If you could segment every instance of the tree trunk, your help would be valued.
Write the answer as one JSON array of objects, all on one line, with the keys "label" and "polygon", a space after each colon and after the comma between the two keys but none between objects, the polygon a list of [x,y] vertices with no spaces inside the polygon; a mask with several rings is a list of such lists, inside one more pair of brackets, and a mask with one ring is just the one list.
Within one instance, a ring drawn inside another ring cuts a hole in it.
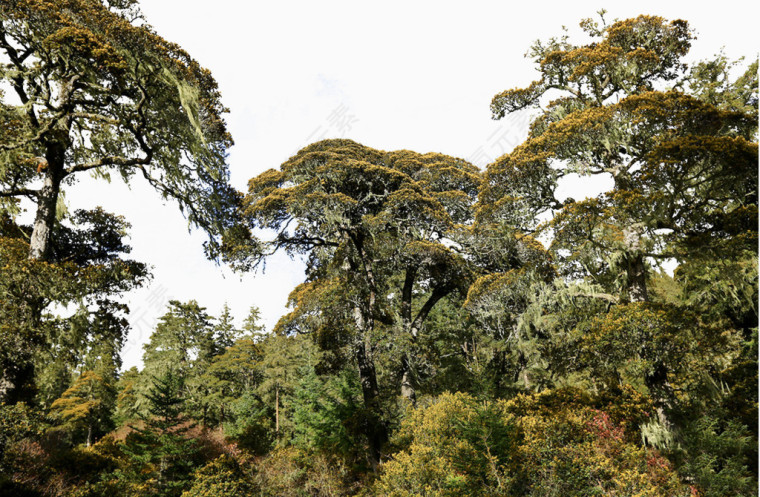
[{"label": "tree trunk", "polygon": [[31,237],[29,259],[46,260],[49,256],[50,234],[55,223],[57,202],[60,192],[60,185],[63,178],[65,147],[57,144],[48,145],[48,150],[46,154],[47,167],[45,171],[44,183],[38,195],[37,209]]},{"label": "tree trunk", "polygon": [[[60,185],[63,178],[65,150],[65,146],[57,143],[48,144],[45,160],[47,164],[43,185],[38,194],[36,214],[30,241],[28,259],[45,260],[49,255],[49,246],[50,234],[55,222],[56,207],[60,191]],[[8,374],[7,368],[0,379],[0,401],[11,404],[30,399],[33,395],[34,389],[33,382],[35,373],[33,364],[30,359],[26,364],[14,367],[14,373]],[[42,302],[38,295],[26,295],[27,304],[30,308],[29,320],[38,324],[41,315],[42,307]]]},{"label": "tree trunk", "polygon": [[[648,274],[644,256],[641,252],[641,231],[631,226],[622,232],[629,252],[625,255],[626,271],[626,287],[628,300],[633,303],[640,302],[648,302],[647,278]],[[675,427],[669,415],[672,408],[673,391],[668,379],[667,367],[662,363],[657,363],[653,372],[645,376],[645,382],[655,406],[659,423],[671,434]]]},{"label": "tree trunk", "polygon": [[[407,268],[404,285],[402,290],[401,309],[401,314],[403,333],[410,337],[411,341],[412,346],[416,340],[416,334],[413,329],[412,312],[413,287],[415,278],[417,273],[417,266],[412,266]],[[402,397],[414,405],[416,402],[416,391],[413,383],[410,360],[410,351],[406,351],[402,359],[401,392]]]},{"label": "tree trunk", "polygon": [[92,442],[92,424],[90,423],[88,423],[88,427],[86,441],[86,447],[90,447]]},{"label": "tree trunk", "polygon": [[[416,401],[416,390],[412,370],[411,355],[417,352],[417,340],[423,324],[434,307],[440,300],[451,292],[452,288],[447,286],[436,287],[416,315],[412,320],[412,284],[409,280],[409,272],[407,272],[407,277],[402,294],[402,324],[403,332],[410,338],[410,347],[404,354],[402,359],[401,384],[401,396],[415,405]],[[413,278],[415,273],[411,273]]]},{"label": "tree trunk", "polygon": [[366,344],[362,341],[355,346],[355,354],[358,366],[366,415],[364,426],[364,431],[369,443],[369,460],[373,470],[377,468],[381,458],[382,448],[388,439],[387,429],[382,419],[382,413],[379,396],[379,391],[374,363],[366,348]]},{"label": "tree trunk", "polygon": [[653,400],[659,423],[669,434],[673,433],[675,426],[670,417],[669,412],[672,408],[673,389],[668,380],[667,368],[662,364],[658,364],[651,374],[646,375],[645,379],[645,383]]},{"label": "tree trunk", "polygon": [[630,302],[648,302],[648,294],[646,281],[647,277],[647,271],[643,255],[639,254],[626,257],[627,267],[627,288],[628,298]]},{"label": "tree trunk", "polygon": [[626,283],[627,297],[630,302],[644,302],[648,301],[648,295],[646,283],[648,274],[645,261],[641,249],[641,242],[642,232],[637,226],[630,226],[623,230],[624,241],[626,245],[626,252],[624,256],[626,275]]},{"label": "tree trunk", "polygon": [[416,405],[416,390],[412,382],[410,367],[408,363],[408,357],[404,357],[402,366],[403,370],[401,382],[401,393],[402,397],[412,403],[412,405]]},{"label": "tree trunk", "polygon": [[377,295],[377,284],[375,278],[371,259],[364,249],[364,237],[362,233],[354,232],[346,232],[344,236],[346,241],[354,246],[358,255],[358,260],[350,256],[347,260],[350,271],[355,274],[362,274],[368,289],[363,310],[361,305],[354,305],[353,314],[357,332],[354,344],[354,352],[359,372],[365,410],[364,433],[367,438],[369,446],[368,459],[374,471],[379,465],[382,453],[382,449],[388,438],[387,429],[383,420],[376,370],[372,354],[372,347],[370,343],[370,334],[374,329],[374,317]]}]

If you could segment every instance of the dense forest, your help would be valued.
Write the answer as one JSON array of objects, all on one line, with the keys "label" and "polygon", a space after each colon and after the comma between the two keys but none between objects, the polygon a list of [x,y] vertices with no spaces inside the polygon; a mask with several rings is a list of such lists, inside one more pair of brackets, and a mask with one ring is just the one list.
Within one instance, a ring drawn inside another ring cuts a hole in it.
[{"label": "dense forest", "polygon": [[[684,62],[695,35],[686,21],[644,15],[628,20],[584,19],[582,43],[564,34],[528,47],[539,78],[493,96],[491,108],[494,120],[530,108],[533,117],[526,140],[482,170],[460,158],[434,153],[378,150],[344,138],[309,143],[284,163],[251,178],[246,193],[229,184],[228,150],[233,144],[216,80],[182,48],[160,37],[145,21],[135,0],[1,0],[0,13],[0,494],[11,496],[497,496],[757,496],[758,472],[758,217],[758,63],[717,57],[687,66]],[[227,308],[210,311],[198,301],[171,301],[143,348],[143,368],[122,369],[121,354],[130,326],[124,295],[150,281],[150,262],[130,259],[129,220],[96,207],[68,212],[62,194],[83,174],[94,175],[105,189],[111,176],[146,182],[206,235],[205,253],[214,263],[254,274],[278,251],[306,262],[306,271],[276,329],[265,332],[256,301],[242,323]],[[561,198],[559,186],[572,176],[607,179],[610,188],[591,199]]]}]

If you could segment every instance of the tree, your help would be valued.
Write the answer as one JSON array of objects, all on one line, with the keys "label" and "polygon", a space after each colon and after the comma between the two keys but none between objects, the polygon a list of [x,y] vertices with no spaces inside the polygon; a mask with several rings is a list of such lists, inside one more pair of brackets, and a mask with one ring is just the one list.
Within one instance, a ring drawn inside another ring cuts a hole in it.
[{"label": "tree", "polygon": [[[684,258],[684,247],[690,241],[707,242],[706,235],[713,234],[715,242],[700,247],[704,251],[730,236],[725,230],[752,225],[752,206],[756,204],[756,145],[751,141],[757,128],[754,116],[732,108],[721,108],[679,90],[659,90],[668,82],[680,77],[679,86],[687,86],[691,78],[684,74],[681,59],[690,46],[691,35],[684,21],[665,22],[662,18],[642,16],[601,28],[588,19],[581,24],[586,32],[598,41],[584,46],[573,46],[565,39],[535,44],[530,53],[540,65],[542,79],[525,88],[506,91],[494,97],[492,108],[496,118],[532,105],[542,110],[532,125],[528,141],[488,167],[480,214],[483,220],[501,216],[522,217],[524,227],[535,229],[540,213],[555,209],[553,250],[571,252],[563,259],[579,274],[589,273],[599,282],[611,270],[622,270],[621,290],[628,301],[647,301],[647,259]],[[571,174],[612,177],[613,189],[597,197],[580,202],[554,198],[559,179]],[[757,99],[756,89],[742,94],[744,110]],[[740,80],[729,86],[751,83],[752,66]],[[616,254],[613,259],[601,260],[600,253]],[[549,97],[556,98],[544,106],[541,102]],[[691,85],[701,86],[705,82],[694,80]]]},{"label": "tree", "polygon": [[[466,495],[517,495],[536,496],[559,495],[670,495],[687,497],[695,494],[678,477],[666,460],[654,450],[637,447],[630,439],[626,429],[634,420],[619,416],[625,409],[611,414],[599,408],[602,403],[573,390],[557,390],[531,395],[520,395],[513,399],[481,402],[466,393],[443,394],[432,405],[414,410],[402,423],[395,440],[401,448],[383,467],[383,473],[373,487],[374,495],[404,496],[421,495],[447,496]],[[623,408],[627,399],[618,399],[613,408]]]},{"label": "tree", "polygon": [[235,327],[229,306],[225,303],[223,307],[222,312],[214,326],[214,341],[216,349],[213,355],[217,355],[224,352],[224,350],[232,346],[241,333],[242,332]]},{"label": "tree", "polygon": [[293,445],[309,453],[320,453],[329,457],[339,456],[351,463],[357,455],[361,458],[363,442],[360,430],[362,409],[360,389],[355,376],[348,369],[335,376],[318,376],[313,367],[306,366],[293,394],[292,404],[293,432]]},{"label": "tree", "polygon": [[0,94],[0,196],[6,209],[16,210],[18,199],[29,198],[37,208],[28,254],[33,259],[49,258],[49,243],[62,187],[73,180],[77,174],[89,171],[106,180],[115,172],[126,181],[139,174],[164,197],[176,201],[192,223],[209,233],[209,255],[214,254],[214,237],[226,229],[237,195],[227,183],[226,151],[232,143],[222,116],[225,112],[214,78],[181,48],[159,37],[143,19],[135,0],[68,0],[54,4],[41,0],[14,0],[0,5],[0,45],[5,61],[0,70],[0,78],[14,96]]},{"label": "tree", "polygon": [[144,365],[137,390],[144,396],[154,379],[170,372],[180,378],[182,382],[183,394],[195,418],[204,423],[208,421],[209,407],[206,401],[208,386],[203,382],[202,378],[214,356],[220,351],[214,339],[213,318],[194,300],[185,303],[172,300],[166,313],[161,318],[148,343],[143,346],[144,350],[143,359]]},{"label": "tree", "polygon": [[147,489],[154,495],[165,496],[178,496],[191,485],[192,471],[198,450],[197,441],[186,434],[192,425],[183,414],[184,405],[182,379],[173,372],[169,372],[160,377],[155,377],[152,389],[148,395],[148,415],[141,416],[144,427],[131,426],[134,431],[130,433],[122,446],[122,450],[129,460],[127,467],[118,473],[118,478],[136,490]]},{"label": "tree", "polygon": [[[126,306],[114,301],[120,294],[143,284],[148,277],[147,265],[124,257],[132,250],[124,242],[130,225],[121,218],[96,208],[92,211],[76,211],[66,222],[55,225],[55,242],[51,247],[51,259],[47,261],[27,260],[32,227],[18,225],[9,216],[3,216],[0,225],[0,260],[3,270],[0,274],[0,365],[1,381],[0,396],[11,402],[39,394],[38,398],[46,407],[68,388],[75,372],[87,369],[103,371],[106,362],[110,362],[114,372],[118,367],[118,355],[127,331]],[[72,316],[60,317],[56,309],[72,305],[78,310]]]},{"label": "tree", "polygon": [[65,391],[62,396],[54,401],[51,406],[51,411],[54,417],[64,422],[72,431],[84,427],[86,433],[85,443],[88,447],[92,444],[94,436],[106,432],[110,426],[111,408],[108,399],[113,397],[114,385],[106,382],[104,378],[92,371],[84,371],[69,389]]},{"label": "tree", "polygon": [[250,266],[259,263],[276,250],[308,256],[307,282],[295,290],[290,298],[295,310],[280,323],[284,330],[323,333],[344,333],[340,341],[348,342],[358,369],[366,408],[376,418],[368,420],[367,436],[370,441],[370,459],[377,463],[386,436],[381,413],[375,356],[381,328],[396,331],[400,361],[397,370],[402,395],[414,400],[414,356],[404,344],[413,344],[430,312],[437,303],[451,293],[466,288],[468,269],[467,261],[450,246],[456,227],[470,221],[470,208],[475,199],[479,178],[477,169],[465,161],[439,154],[418,154],[410,151],[384,152],[366,147],[349,140],[326,140],[306,147],[277,170],[269,170],[251,180],[245,210],[252,227],[275,230],[275,238],[265,241],[253,238],[252,250],[246,252],[239,240],[230,239],[227,246],[230,253],[244,254],[243,262]]},{"label": "tree", "polygon": [[115,386],[117,395],[113,414],[114,424],[118,427],[124,426],[125,424],[138,418],[138,414],[141,410],[136,386],[139,384],[140,374],[135,366],[121,373]]},{"label": "tree", "polygon": [[[120,352],[129,328],[126,317],[128,310],[126,305],[107,299],[98,299],[90,308],[81,305],[74,314],[66,319],[58,319],[58,325],[51,329],[55,332],[46,336],[46,343],[36,352],[35,363],[35,372],[38,402],[43,406],[49,407],[52,401],[59,397],[62,393],[82,371],[93,371],[111,385],[115,385],[121,365]],[[103,399],[113,407],[114,397],[109,400]]]},{"label": "tree", "polygon": [[[262,380],[261,364],[262,356],[262,345],[256,341],[253,335],[247,335],[240,338],[222,352],[214,357],[208,367],[198,381],[207,386],[208,393],[205,399],[219,423],[234,421],[230,407],[245,395],[254,392]],[[246,321],[246,329],[254,333],[262,328],[257,322],[258,314],[258,309],[254,308]]]},{"label": "tree", "polygon": [[[593,42],[580,46],[571,44],[566,37],[535,44],[529,53],[537,62],[542,77],[527,87],[509,90],[495,96],[491,106],[496,118],[531,106],[539,109],[526,142],[489,165],[479,201],[478,222],[485,224],[509,223],[526,232],[550,233],[552,253],[564,277],[596,286],[589,292],[579,292],[610,305],[620,305],[599,329],[636,346],[624,360],[649,357],[642,378],[658,404],[661,422],[671,426],[667,413],[675,402],[674,380],[679,352],[660,354],[658,346],[690,326],[677,317],[685,315],[675,302],[651,303],[652,265],[672,258],[686,268],[692,264],[724,264],[729,261],[756,260],[757,220],[757,80],[755,64],[739,80],[711,81],[716,72],[703,68],[688,74],[682,61],[693,38],[685,21],[666,22],[660,17],[641,16],[601,26],[588,19],[580,24]],[[557,199],[558,181],[572,174],[609,178],[612,189],[587,200]],[[730,333],[721,337],[713,323],[699,322],[691,328],[698,338],[680,334],[681,344],[719,343],[723,352],[731,343]],[[551,220],[542,224],[544,214],[554,215]],[[597,353],[603,340],[592,343]]]},{"label": "tree", "polygon": [[274,411],[276,437],[282,437],[281,429],[285,418],[284,414],[285,399],[292,395],[298,384],[301,369],[318,361],[318,352],[309,337],[269,334],[259,344],[261,356],[258,365],[261,377],[260,383],[257,387],[257,393]]},{"label": "tree", "polygon": [[143,361],[145,366],[142,372],[148,376],[160,376],[171,370],[181,377],[186,378],[191,375],[194,360],[207,355],[212,355],[213,341],[213,332],[212,317],[196,301],[192,300],[186,303],[172,300],[168,305],[168,310],[160,319],[155,331],[151,334],[150,341],[144,345]]}]

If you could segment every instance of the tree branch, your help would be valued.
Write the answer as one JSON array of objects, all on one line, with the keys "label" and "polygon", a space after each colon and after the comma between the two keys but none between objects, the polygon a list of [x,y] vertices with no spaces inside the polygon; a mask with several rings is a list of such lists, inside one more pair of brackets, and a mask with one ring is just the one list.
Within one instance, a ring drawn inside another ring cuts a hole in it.
[{"label": "tree branch", "polygon": [[132,167],[139,166],[144,166],[150,164],[152,157],[152,151],[144,157],[136,158],[129,158],[118,156],[108,156],[86,163],[76,165],[65,171],[64,176],[67,176],[71,174],[106,166]]},{"label": "tree branch", "polygon": [[13,189],[4,191],[0,191],[0,197],[8,197],[25,196],[31,198],[35,198],[39,195],[39,191],[25,188],[17,188]]}]

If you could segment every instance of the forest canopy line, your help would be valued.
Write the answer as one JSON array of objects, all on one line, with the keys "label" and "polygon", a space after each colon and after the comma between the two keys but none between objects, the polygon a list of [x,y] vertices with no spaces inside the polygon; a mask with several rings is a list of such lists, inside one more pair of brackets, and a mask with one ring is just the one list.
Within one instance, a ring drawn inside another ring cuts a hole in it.
[{"label": "forest canopy line", "polygon": [[[526,140],[482,170],[465,160],[439,153],[375,149],[344,137],[305,145],[283,164],[252,177],[244,193],[229,184],[227,112],[214,77],[180,47],[161,38],[145,20],[136,0],[6,0],[0,3],[0,479],[0,496],[321,496],[354,495],[516,496],[587,495],[716,497],[758,495],[758,217],[758,62],[731,61],[722,54],[687,67],[685,61],[695,35],[686,21],[647,16],[609,22],[603,17],[580,21],[585,41],[577,45],[567,33],[529,47],[539,77],[493,96],[491,110],[495,120],[530,108],[533,115]],[[78,174],[90,173],[101,179],[146,180],[160,195],[178,205],[191,225],[207,233],[207,258],[253,274],[279,251],[306,261],[304,280],[290,293],[289,310],[267,334],[255,301],[241,324],[226,305],[217,315],[195,300],[171,300],[143,347],[143,367],[123,370],[121,354],[129,329],[130,310],[122,298],[151,279],[150,261],[130,260],[129,220],[96,206],[68,213],[62,195]],[[609,189],[582,200],[562,197],[560,184],[570,176],[609,178]],[[31,225],[22,220],[25,208],[36,214]]]}]

